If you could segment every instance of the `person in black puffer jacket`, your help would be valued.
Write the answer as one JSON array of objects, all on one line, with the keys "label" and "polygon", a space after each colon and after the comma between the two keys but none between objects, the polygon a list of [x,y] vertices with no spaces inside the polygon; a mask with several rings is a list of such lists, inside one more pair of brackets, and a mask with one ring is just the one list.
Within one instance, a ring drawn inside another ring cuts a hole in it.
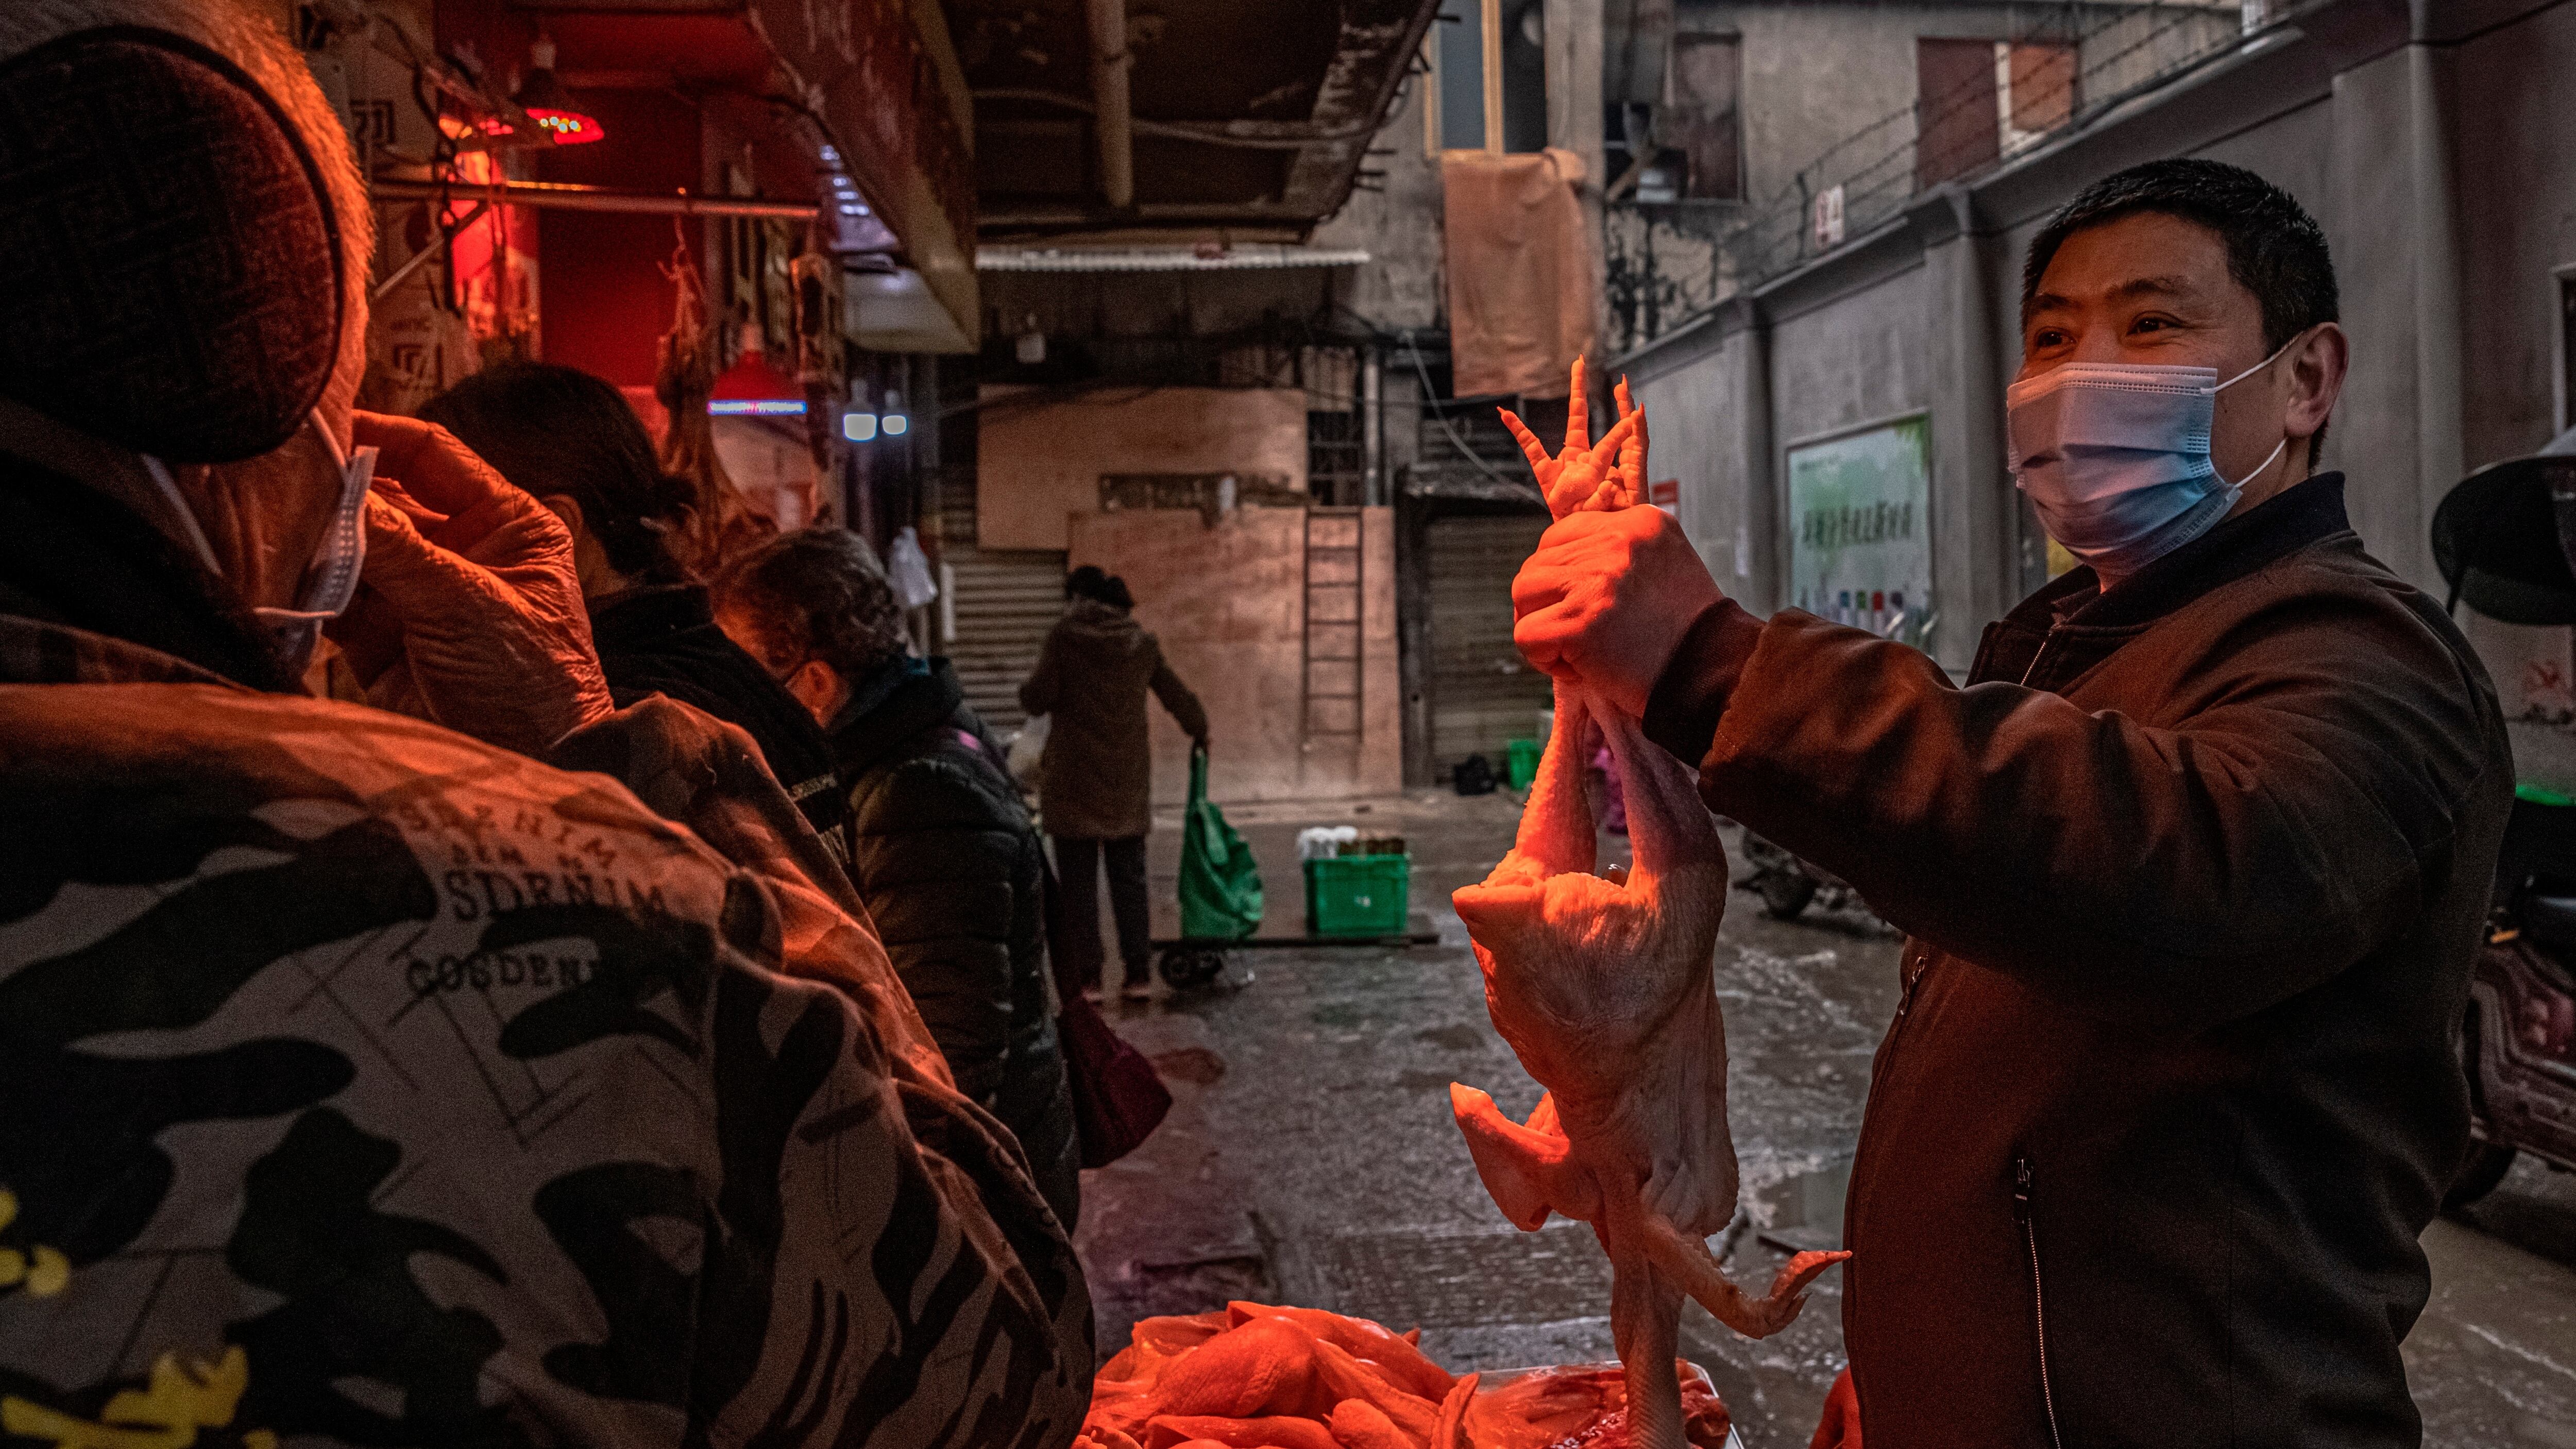
[{"label": "person in black puffer jacket", "polygon": [[848,808],[830,748],[810,714],[715,625],[706,588],[691,575],[672,547],[695,509],[692,485],[661,470],[642,422],[613,385],[575,368],[515,362],[483,371],[434,398],[420,412],[421,419],[443,426],[514,484],[537,498],[569,526],[595,646],[613,698],[621,708],[657,692],[691,705],[749,732],[773,773],[837,860],[846,861]]},{"label": "person in black puffer jacket", "polygon": [[1038,1187],[1069,1229],[1078,1216],[1079,1152],[1072,1100],[1055,1028],[1057,1008],[1046,954],[1043,849],[1008,769],[946,660],[911,657],[901,611],[880,564],[863,540],[839,528],[815,528],[772,538],[733,563],[714,585],[718,623],[823,723],[850,791],[853,881],[962,1092],[985,1105],[1020,1139]]}]

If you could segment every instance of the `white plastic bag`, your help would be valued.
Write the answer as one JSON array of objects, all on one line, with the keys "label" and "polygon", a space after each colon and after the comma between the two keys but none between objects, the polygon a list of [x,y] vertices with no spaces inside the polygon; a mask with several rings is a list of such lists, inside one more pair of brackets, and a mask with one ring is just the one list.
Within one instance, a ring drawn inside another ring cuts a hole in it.
[{"label": "white plastic bag", "polygon": [[1050,731],[1050,716],[1040,715],[1029,718],[1012,738],[1007,751],[1007,761],[1013,776],[1023,785],[1033,789],[1037,787],[1044,750]]},{"label": "white plastic bag", "polygon": [[907,611],[925,605],[938,598],[938,588],[930,572],[926,555],[919,542],[914,527],[906,526],[899,531],[888,548],[886,563],[887,576],[900,606]]}]

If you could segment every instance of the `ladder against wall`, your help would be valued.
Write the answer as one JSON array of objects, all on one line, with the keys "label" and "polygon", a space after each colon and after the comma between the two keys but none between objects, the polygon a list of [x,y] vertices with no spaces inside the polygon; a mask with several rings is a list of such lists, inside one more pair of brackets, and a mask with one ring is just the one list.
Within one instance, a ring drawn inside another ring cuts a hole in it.
[{"label": "ladder against wall", "polygon": [[1364,560],[1361,512],[1355,508],[1310,508],[1305,523],[1305,607],[1304,611],[1302,773],[1310,785],[1346,791],[1360,778],[1364,721],[1363,656]]}]

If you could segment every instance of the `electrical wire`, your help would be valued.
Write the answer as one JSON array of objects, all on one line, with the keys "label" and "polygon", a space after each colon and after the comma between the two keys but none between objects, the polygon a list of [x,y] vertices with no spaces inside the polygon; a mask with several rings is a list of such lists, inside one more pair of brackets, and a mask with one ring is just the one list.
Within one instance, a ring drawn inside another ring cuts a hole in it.
[{"label": "electrical wire", "polygon": [[[1319,132],[1297,138],[1240,136],[1206,125],[1161,122],[1130,116],[1128,124],[1132,133],[1237,149],[1300,151],[1322,145],[1345,143],[1375,136],[1383,126],[1376,124],[1332,132]],[[1081,97],[1035,88],[986,88],[971,91],[974,100],[1014,101],[1052,105],[1094,116],[1098,107]]]},{"label": "electrical wire", "polygon": [[[1455,449],[1489,479],[1510,488],[1517,488],[1521,485],[1497,472],[1469,447],[1445,413],[1435,406],[1432,414]],[[1429,403],[1437,397],[1411,329],[1406,328],[1398,336],[1407,350],[1423,389],[1424,400]],[[1530,491],[1537,491],[1532,484]]]}]

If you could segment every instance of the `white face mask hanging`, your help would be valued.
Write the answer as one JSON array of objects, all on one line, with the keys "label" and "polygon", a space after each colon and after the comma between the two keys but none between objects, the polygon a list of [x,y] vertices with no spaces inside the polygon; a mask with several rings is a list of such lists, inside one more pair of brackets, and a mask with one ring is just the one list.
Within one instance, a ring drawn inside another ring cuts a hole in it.
[{"label": "white face mask hanging", "polygon": [[341,487],[332,518],[318,544],[295,607],[256,606],[251,612],[270,629],[290,670],[300,673],[317,646],[323,624],[343,612],[354,597],[365,555],[364,508],[379,450],[370,445],[345,454],[317,412],[310,424],[321,438],[341,476]]},{"label": "white face mask hanging", "polygon": [[2276,362],[2303,334],[2223,384],[2213,368],[2119,363],[2071,363],[2014,385],[2007,392],[2009,465],[2051,536],[2082,561],[2123,575],[2204,534],[2235,506],[2244,484],[2261,475],[2287,450],[2287,434],[2255,470],[2232,483],[2219,474],[2209,452],[2217,394]]}]

